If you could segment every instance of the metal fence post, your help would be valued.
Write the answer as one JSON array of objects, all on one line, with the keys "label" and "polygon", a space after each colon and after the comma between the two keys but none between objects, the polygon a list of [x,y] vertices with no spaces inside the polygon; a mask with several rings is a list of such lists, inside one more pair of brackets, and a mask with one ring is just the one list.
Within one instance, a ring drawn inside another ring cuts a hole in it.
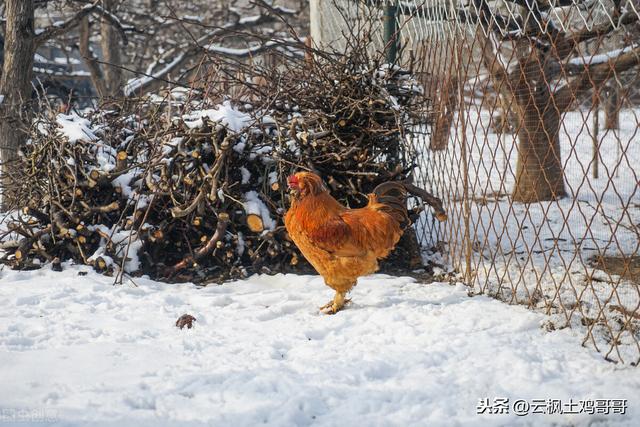
[{"label": "metal fence post", "polygon": [[383,17],[384,25],[384,29],[383,40],[385,44],[386,56],[387,62],[391,64],[395,63],[397,59],[398,46],[397,27],[397,23],[396,19],[397,13],[397,6],[395,2],[391,2],[384,7]]}]

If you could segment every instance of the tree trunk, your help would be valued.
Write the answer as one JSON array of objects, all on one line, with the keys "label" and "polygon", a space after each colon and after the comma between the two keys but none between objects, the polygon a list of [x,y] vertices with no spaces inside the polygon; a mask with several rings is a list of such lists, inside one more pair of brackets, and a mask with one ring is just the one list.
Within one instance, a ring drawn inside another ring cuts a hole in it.
[{"label": "tree trunk", "polygon": [[83,59],[85,66],[90,71],[91,80],[98,95],[101,99],[107,96],[108,91],[100,65],[92,52],[90,39],[91,35],[91,30],[88,17],[84,17],[80,23],[79,34],[79,40],[78,44],[80,53]]},{"label": "tree trunk", "polygon": [[619,93],[619,89],[616,83],[614,83],[613,87],[610,88],[608,96],[606,100],[604,109],[605,113],[605,129],[611,130],[615,129],[619,129],[619,112],[620,108]]},{"label": "tree trunk", "polygon": [[[104,70],[104,78],[107,91],[106,96],[115,97],[123,96],[123,75],[121,55],[120,38],[118,33],[108,21],[103,18],[101,24],[101,48],[104,62],[106,62]],[[112,13],[115,11],[116,0],[105,0],[104,5],[104,9]]]},{"label": "tree trunk", "polygon": [[[564,182],[559,139],[559,132],[561,113],[553,104],[549,94],[536,94],[536,99],[546,99],[542,104],[535,102],[520,104],[523,108],[523,117],[518,117],[518,155],[516,171],[516,181],[512,194],[513,200],[526,203],[554,200],[566,196]],[[525,97],[530,100],[535,97]]]},{"label": "tree trunk", "polygon": [[430,143],[430,149],[436,151],[447,149],[451,132],[451,128],[458,102],[458,84],[455,77],[448,77],[437,95],[437,105],[436,118],[433,127],[433,132]]},{"label": "tree trunk", "polygon": [[[6,0],[6,24],[4,54],[4,61],[0,83],[0,158],[2,178],[2,189],[3,195],[7,194],[10,181],[8,174],[10,164],[17,156],[17,151],[26,138],[30,117],[30,101],[32,89],[31,85],[34,53],[35,53],[34,32],[34,4],[32,0]],[[2,210],[8,209],[6,198],[2,197]]]}]

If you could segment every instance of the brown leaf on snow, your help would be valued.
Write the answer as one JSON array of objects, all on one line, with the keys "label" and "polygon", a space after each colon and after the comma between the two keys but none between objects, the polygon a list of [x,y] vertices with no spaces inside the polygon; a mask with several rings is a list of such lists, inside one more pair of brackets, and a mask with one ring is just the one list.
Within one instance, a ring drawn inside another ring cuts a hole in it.
[{"label": "brown leaf on snow", "polygon": [[197,321],[198,320],[194,317],[188,314],[184,314],[178,318],[176,322],[176,327],[178,327],[182,329],[186,326],[190,330],[193,326],[193,322]]}]

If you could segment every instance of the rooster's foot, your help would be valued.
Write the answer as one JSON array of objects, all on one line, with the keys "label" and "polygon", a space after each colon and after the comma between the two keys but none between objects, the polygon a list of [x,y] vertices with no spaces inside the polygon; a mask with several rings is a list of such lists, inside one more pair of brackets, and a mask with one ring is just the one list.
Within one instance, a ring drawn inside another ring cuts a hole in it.
[{"label": "rooster's foot", "polygon": [[335,298],[323,306],[319,308],[320,312],[327,314],[335,314],[343,308],[347,304],[351,302],[351,299],[345,298],[345,293],[336,292]]}]

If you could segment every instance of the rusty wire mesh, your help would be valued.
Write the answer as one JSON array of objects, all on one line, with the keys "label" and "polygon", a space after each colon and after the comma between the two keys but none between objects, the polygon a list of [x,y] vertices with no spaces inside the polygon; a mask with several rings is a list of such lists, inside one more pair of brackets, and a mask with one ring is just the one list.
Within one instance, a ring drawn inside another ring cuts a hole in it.
[{"label": "rusty wire mesh", "polygon": [[[424,137],[414,137],[406,146],[416,157],[418,181],[444,200],[451,219],[442,225],[426,215],[415,225],[424,247],[443,247],[448,262],[476,292],[489,294],[507,302],[541,310],[550,315],[545,327],[551,329],[571,327],[584,337],[583,344],[597,349],[609,360],[638,364],[640,355],[640,0],[431,0],[398,2],[396,18],[401,49],[399,65],[409,64],[418,73],[433,104],[434,113]],[[353,31],[363,14],[377,14],[382,18],[383,1],[315,0],[312,4],[312,36],[317,44],[339,43],[345,30]],[[385,48],[382,32],[378,45]]]}]

